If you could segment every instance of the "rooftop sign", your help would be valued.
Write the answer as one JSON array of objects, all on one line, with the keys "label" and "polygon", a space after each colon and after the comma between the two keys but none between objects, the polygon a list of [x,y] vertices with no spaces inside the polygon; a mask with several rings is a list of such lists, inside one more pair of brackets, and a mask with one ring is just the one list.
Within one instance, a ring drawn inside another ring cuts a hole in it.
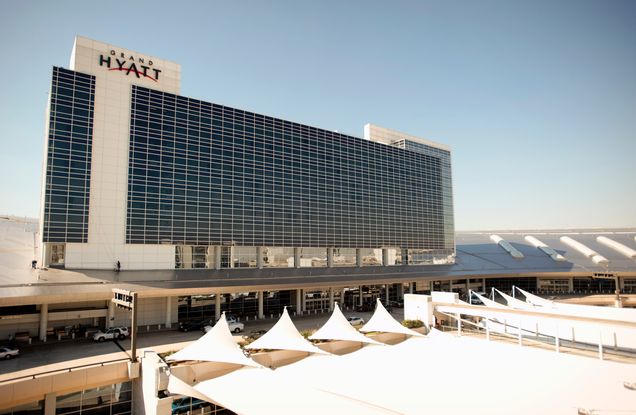
[{"label": "rooftop sign", "polygon": [[99,65],[108,68],[109,71],[121,71],[128,75],[132,74],[138,78],[147,78],[153,80],[154,82],[158,82],[160,73],[163,71],[153,67],[153,61],[142,57],[132,55],[128,55],[123,52],[117,52],[112,48],[107,55],[101,54],[99,57]]}]

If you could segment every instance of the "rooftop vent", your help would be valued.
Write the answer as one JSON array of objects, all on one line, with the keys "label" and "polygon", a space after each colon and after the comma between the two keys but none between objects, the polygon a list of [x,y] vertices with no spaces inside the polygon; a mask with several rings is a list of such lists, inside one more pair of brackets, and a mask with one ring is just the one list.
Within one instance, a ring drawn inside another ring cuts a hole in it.
[{"label": "rooftop vent", "polygon": [[585,256],[589,258],[595,263],[599,265],[606,265],[610,262],[606,258],[600,255],[595,251],[589,248],[585,245],[567,236],[563,236],[559,239],[565,244],[576,250]]},{"label": "rooftop vent", "polygon": [[563,256],[547,245],[533,236],[527,235],[524,239],[531,244],[542,251],[549,256],[555,261],[561,262],[566,260]]},{"label": "rooftop vent", "polygon": [[509,253],[513,258],[518,259],[522,259],[525,257],[524,256],[520,251],[515,248],[508,242],[499,236],[497,235],[491,235],[490,238],[493,242],[497,244]]},{"label": "rooftop vent", "polygon": [[600,236],[596,238],[597,242],[598,242],[611,248],[632,259],[636,259],[636,250],[633,249],[620,243],[608,238],[604,236]]}]

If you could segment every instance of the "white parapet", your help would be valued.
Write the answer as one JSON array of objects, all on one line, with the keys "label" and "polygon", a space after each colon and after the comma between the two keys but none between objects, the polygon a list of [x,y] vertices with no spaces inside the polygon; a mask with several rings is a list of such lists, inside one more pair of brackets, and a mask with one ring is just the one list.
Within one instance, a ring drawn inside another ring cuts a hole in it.
[{"label": "white parapet", "polygon": [[421,321],[430,328],[434,323],[434,310],[431,296],[414,294],[404,294],[404,320],[419,320]]}]

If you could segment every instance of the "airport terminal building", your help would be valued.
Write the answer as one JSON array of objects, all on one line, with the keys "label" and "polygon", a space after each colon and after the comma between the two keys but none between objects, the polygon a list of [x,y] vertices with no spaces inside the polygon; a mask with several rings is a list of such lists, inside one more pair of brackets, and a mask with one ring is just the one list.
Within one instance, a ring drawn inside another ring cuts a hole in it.
[{"label": "airport terminal building", "polygon": [[[455,232],[450,150],[447,146],[372,124],[366,124],[361,138],[180,95],[180,68],[179,64],[82,37],[76,37],[69,69],[54,66],[47,112],[40,221],[0,217],[0,339],[45,342],[88,336],[91,330],[131,325],[129,312],[116,308],[111,301],[114,287],[139,293],[138,324],[142,331],[167,330],[180,321],[218,318],[224,310],[243,320],[276,318],[286,306],[292,315],[333,311],[336,300],[344,310],[401,300],[406,293],[489,291],[494,288],[509,293],[513,285],[530,292],[558,294],[599,294],[588,300],[599,305],[615,305],[614,289],[620,289],[622,306],[636,307],[636,229],[599,229]],[[79,389],[50,396],[25,395],[11,405],[49,399],[73,408]],[[130,406],[130,383],[127,372],[105,392]],[[108,383],[83,384],[85,391]],[[9,409],[0,399],[0,413]]]},{"label": "airport terminal building", "polygon": [[[0,338],[22,331],[45,342],[53,326],[110,326],[129,323],[129,316],[109,303],[113,288],[125,288],[139,292],[142,309],[140,324],[164,328],[189,317],[218,317],[222,310],[254,319],[277,314],[287,305],[298,314],[332,309],[335,300],[347,308],[374,303],[375,299],[400,300],[404,292],[489,290],[494,287],[507,291],[514,284],[530,291],[611,291],[617,274],[621,290],[636,290],[636,271],[631,256],[596,239],[609,238],[626,249],[634,243],[635,229],[508,232],[454,232],[450,149],[446,146],[367,123],[361,138],[181,96],[179,64],[82,37],[75,38],[69,69],[53,67],[45,140],[40,224],[3,221],[6,250],[1,252]],[[36,257],[40,261],[37,271],[22,267]],[[593,279],[599,273],[610,275],[610,279]]]}]

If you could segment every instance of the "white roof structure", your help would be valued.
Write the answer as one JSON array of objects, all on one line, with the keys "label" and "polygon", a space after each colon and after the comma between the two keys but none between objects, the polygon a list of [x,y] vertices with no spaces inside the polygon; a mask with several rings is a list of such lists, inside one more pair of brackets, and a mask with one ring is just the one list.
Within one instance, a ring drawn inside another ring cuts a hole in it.
[{"label": "white roof structure", "polygon": [[524,238],[525,240],[543,252],[555,261],[561,262],[565,261],[565,257],[558,253],[552,248],[547,245],[535,237],[527,234]]},{"label": "white roof structure", "polygon": [[598,236],[596,239],[598,242],[609,247],[631,259],[636,259],[636,250],[633,249],[625,245],[604,236]]},{"label": "white roof structure", "polygon": [[520,251],[515,248],[507,241],[502,238],[498,235],[494,235],[494,234],[489,237],[493,242],[497,244],[510,254],[513,258],[518,259],[523,259],[525,256]]},{"label": "white roof structure", "polygon": [[595,264],[599,264],[604,265],[608,264],[609,262],[606,258],[599,254],[595,251],[591,249],[587,246],[579,242],[568,236],[560,236],[560,241],[565,244],[576,250],[588,258],[592,260]]},{"label": "white roof structure", "polygon": [[384,307],[381,303],[380,299],[377,299],[376,308],[374,313],[370,320],[359,330],[362,332],[380,332],[395,333],[416,336],[421,336],[423,335],[405,327],[393,318]]},{"label": "white roof structure", "polygon": [[261,349],[284,350],[304,351],[309,353],[330,354],[315,346],[304,338],[297,330],[288,313],[286,307],[278,322],[266,333],[259,339],[244,347],[248,349]]},{"label": "white roof structure", "polygon": [[[246,367],[191,385],[171,373],[168,388],[171,392],[199,398],[224,407],[236,413],[248,415],[349,413],[414,415],[423,413],[450,414],[462,413],[515,414],[610,413],[636,411],[636,393],[623,385],[636,382],[634,365],[607,361],[470,337],[456,337],[433,329],[427,337],[412,337],[394,346],[366,347],[345,355],[315,354],[275,370],[262,367]],[[293,350],[308,350],[306,343],[285,311],[278,323],[269,333],[274,333],[262,348]],[[439,309],[454,308],[454,312],[478,315],[482,312],[496,318],[506,318],[505,313],[539,314],[544,316],[541,324],[553,323],[569,317],[550,316],[534,311],[519,311],[467,306],[446,303]],[[398,324],[379,303],[370,322],[374,331],[405,332],[395,330]],[[217,333],[230,333],[223,318],[215,327],[216,336],[207,336],[208,353],[227,343],[228,338]],[[513,319],[524,325],[533,316],[517,315]],[[466,370],[484,361],[489,362],[487,369]],[[344,317],[338,311],[331,317],[336,322]],[[338,334],[341,328],[338,323],[332,331]],[[331,331],[331,325],[325,324],[325,332]],[[491,397],[494,390],[499,398]]]},{"label": "white roof structure", "polygon": [[[636,393],[624,387],[624,382],[633,382],[636,376],[633,365],[599,360],[540,349],[467,337],[458,337],[433,330],[427,338],[411,338],[397,345],[382,347],[367,347],[343,356],[312,356],[275,370],[246,368],[194,385],[196,391],[211,401],[238,413],[247,415],[348,413],[413,415],[425,413],[446,414],[470,413],[507,414],[551,414],[574,413],[580,410],[601,414],[634,410]],[[466,370],[484,361],[489,362],[487,370]],[[396,367],[404,369],[396,376]],[[499,398],[491,396],[494,390]],[[510,372],[511,363],[516,369]]]},{"label": "white roof structure", "polygon": [[505,308],[507,307],[503,305],[484,296],[476,292],[472,291],[472,295],[476,296],[485,306],[496,308]]},{"label": "white roof structure", "polygon": [[396,412],[376,407],[371,404],[363,402],[341,395],[309,387],[303,382],[312,375],[306,373],[299,379],[279,373],[280,368],[276,370],[244,368],[220,377],[201,382],[194,387],[198,393],[208,396],[208,401],[212,401],[239,414],[252,415],[265,415],[269,414],[284,415],[311,414],[321,415],[326,413],[377,414],[396,414]]},{"label": "white roof structure", "polygon": [[501,295],[506,301],[508,305],[509,306],[516,309],[525,310],[531,310],[535,308],[530,304],[521,300],[519,300],[508,295],[504,293],[497,289],[494,290]]},{"label": "white roof structure", "polygon": [[359,342],[379,345],[383,344],[366,336],[355,329],[347,320],[340,309],[337,303],[335,303],[334,309],[330,318],[321,328],[308,338],[315,340],[339,340]]},{"label": "white roof structure", "polygon": [[527,303],[534,305],[537,311],[548,312],[557,312],[563,315],[576,316],[594,318],[598,318],[621,321],[636,322],[636,309],[632,308],[625,308],[605,307],[564,303],[545,299],[525,291],[515,286],[515,290],[521,292],[525,297]]},{"label": "white roof structure", "polygon": [[192,360],[225,363],[256,367],[262,366],[244,355],[240,347],[236,343],[231,335],[227,321],[224,312],[222,316],[210,331],[200,338],[187,346],[178,352],[167,357],[166,360],[177,361]]},{"label": "white roof structure", "polygon": [[209,401],[209,397],[199,392],[195,389],[189,384],[175,375],[170,374],[168,378],[168,391],[173,394],[178,394],[188,396],[206,401]]}]

